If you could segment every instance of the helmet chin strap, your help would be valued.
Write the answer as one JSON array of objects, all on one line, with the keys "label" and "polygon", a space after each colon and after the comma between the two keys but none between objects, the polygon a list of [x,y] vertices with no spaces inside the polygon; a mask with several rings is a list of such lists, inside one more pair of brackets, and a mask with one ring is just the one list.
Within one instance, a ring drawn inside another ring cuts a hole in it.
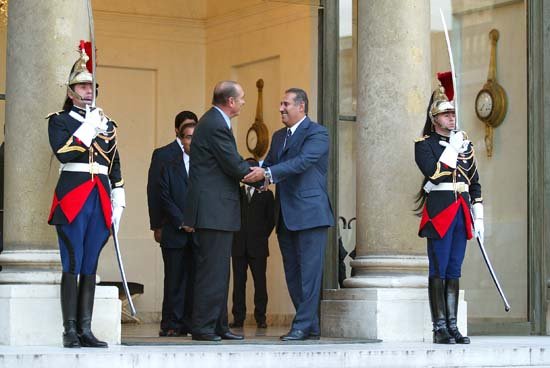
[{"label": "helmet chin strap", "polygon": [[77,93],[69,86],[67,88],[67,93],[73,100],[73,105],[75,100],[76,101],[81,104],[86,105],[86,104],[81,96]]}]

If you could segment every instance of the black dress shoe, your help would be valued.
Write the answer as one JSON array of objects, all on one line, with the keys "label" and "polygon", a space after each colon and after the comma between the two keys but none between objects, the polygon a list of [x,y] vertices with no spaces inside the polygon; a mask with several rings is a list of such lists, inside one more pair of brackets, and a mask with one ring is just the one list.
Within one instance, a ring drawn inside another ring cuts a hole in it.
[{"label": "black dress shoe", "polygon": [[302,341],[307,339],[307,337],[303,331],[301,330],[295,329],[284,335],[279,338],[283,341]]},{"label": "black dress shoe", "polygon": [[307,340],[320,340],[320,335],[316,333],[311,333],[307,336]]},{"label": "black dress shoe", "polygon": [[243,340],[244,338],[244,336],[235,334],[230,331],[226,331],[228,332],[220,333],[219,336],[224,340]]},{"label": "black dress shoe", "polygon": [[93,334],[91,331],[87,331],[80,334],[79,335],[80,345],[83,347],[102,348],[106,348],[109,346],[106,342],[98,340]]},{"label": "black dress shoe", "polygon": [[230,329],[231,328],[242,328],[244,324],[244,322],[242,321],[235,321],[229,324]]},{"label": "black dress shoe", "polygon": [[263,329],[267,328],[267,325],[265,321],[261,321],[263,322],[257,322],[257,328],[259,328]]},{"label": "black dress shoe", "polygon": [[161,329],[159,332],[159,337],[177,337],[181,335],[180,331],[176,329]]},{"label": "black dress shoe", "polygon": [[219,335],[211,333],[208,333],[204,334],[192,334],[192,340],[199,341],[221,341],[222,338]]}]

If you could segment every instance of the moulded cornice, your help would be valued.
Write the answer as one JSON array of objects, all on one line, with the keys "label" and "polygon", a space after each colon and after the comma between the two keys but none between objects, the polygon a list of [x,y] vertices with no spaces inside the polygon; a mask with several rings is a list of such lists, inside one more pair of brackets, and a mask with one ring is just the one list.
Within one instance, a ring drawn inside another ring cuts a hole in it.
[{"label": "moulded cornice", "polygon": [[280,3],[263,3],[252,6],[207,19],[206,24],[206,31],[207,42],[218,41],[233,37],[237,34],[245,34],[259,30],[268,28],[287,23],[291,23],[299,20],[311,18],[312,16],[311,6],[299,4],[297,5],[292,5]]},{"label": "moulded cornice", "polygon": [[189,18],[134,14],[117,12],[101,11],[94,11],[96,26],[96,32],[104,36],[113,37],[150,40],[157,40],[184,43],[195,43],[204,44],[205,40],[205,32],[206,22],[202,20]]}]

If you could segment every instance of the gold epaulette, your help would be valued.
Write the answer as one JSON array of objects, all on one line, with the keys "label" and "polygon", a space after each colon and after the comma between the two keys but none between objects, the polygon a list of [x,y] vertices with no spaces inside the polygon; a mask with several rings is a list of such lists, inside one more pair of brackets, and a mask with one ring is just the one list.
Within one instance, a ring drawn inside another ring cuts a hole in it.
[{"label": "gold epaulette", "polygon": [[429,135],[425,135],[425,136],[417,138],[413,141],[416,143],[421,142],[430,137]]},{"label": "gold epaulette", "polygon": [[118,124],[107,115],[105,115],[105,117],[107,120],[112,122],[115,128],[119,127],[118,126]]},{"label": "gold epaulette", "polygon": [[45,119],[49,119],[50,117],[54,115],[58,115],[64,111],[65,110],[59,110],[61,111],[53,112],[51,113],[46,116]]}]

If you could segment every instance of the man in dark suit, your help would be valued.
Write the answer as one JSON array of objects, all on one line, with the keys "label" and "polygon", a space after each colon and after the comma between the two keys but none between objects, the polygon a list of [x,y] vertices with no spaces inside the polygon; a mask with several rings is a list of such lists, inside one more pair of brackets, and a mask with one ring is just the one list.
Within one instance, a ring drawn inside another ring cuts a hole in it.
[{"label": "man in dark suit", "polygon": [[192,121],[181,125],[178,136],[181,140],[183,147],[183,152],[172,161],[165,163],[162,169],[159,181],[161,208],[166,220],[162,227],[161,247],[164,265],[164,292],[160,336],[175,336],[186,335],[190,330],[192,308],[193,282],[193,267],[192,252],[193,234],[183,230],[183,211],[185,207],[185,192],[187,187],[188,177],[190,147],[196,123]]},{"label": "man in dark suit", "polygon": [[[268,299],[266,284],[266,276],[267,258],[269,254],[268,239],[274,227],[274,200],[273,193],[269,190],[259,192],[253,186],[243,185],[240,190],[241,218],[241,228],[235,235],[232,251],[233,281],[233,301],[232,312],[234,320],[230,327],[242,327],[246,316],[246,291],[247,271],[249,266],[254,280],[254,315],[258,328],[266,328],[266,311]],[[253,166],[259,165],[256,160],[250,158],[246,160]]]},{"label": "man in dark suit", "polygon": [[150,228],[154,233],[154,238],[157,243],[161,243],[161,238],[162,226],[164,222],[164,216],[161,208],[160,189],[158,185],[158,179],[160,176],[163,165],[166,163],[182,157],[182,137],[180,137],[180,128],[182,124],[192,122],[197,123],[197,117],[192,111],[182,111],[175,116],[175,130],[176,138],[172,143],[154,150],[152,156],[150,166],[148,173],[147,194],[148,205],[150,224]]},{"label": "man in dark suit", "polygon": [[243,339],[243,336],[233,334],[229,329],[227,319],[227,303],[231,250],[234,232],[240,229],[239,181],[250,171],[250,165],[239,155],[231,127],[230,119],[238,115],[245,102],[243,89],[238,83],[231,81],[223,81],[216,85],[213,95],[213,107],[202,116],[195,131],[191,147],[193,153],[190,162],[190,171],[184,215],[184,222],[188,231],[195,231],[194,257],[196,270],[195,276],[193,313],[192,320],[193,340],[218,341],[225,339]]},{"label": "man in dark suit", "polygon": [[288,290],[296,311],[290,332],[280,337],[284,341],[318,339],[320,335],[318,312],[324,256],[327,239],[327,228],[335,223],[327,192],[327,179],[329,144],[327,129],[311,120],[307,117],[308,107],[307,94],[302,89],[292,88],[286,91],[280,106],[282,121],[286,127],[274,133],[271,146],[262,168],[252,168],[251,173],[244,178],[244,182],[255,182],[265,177],[267,183],[276,183],[276,203],[277,233],[282,256]]}]

